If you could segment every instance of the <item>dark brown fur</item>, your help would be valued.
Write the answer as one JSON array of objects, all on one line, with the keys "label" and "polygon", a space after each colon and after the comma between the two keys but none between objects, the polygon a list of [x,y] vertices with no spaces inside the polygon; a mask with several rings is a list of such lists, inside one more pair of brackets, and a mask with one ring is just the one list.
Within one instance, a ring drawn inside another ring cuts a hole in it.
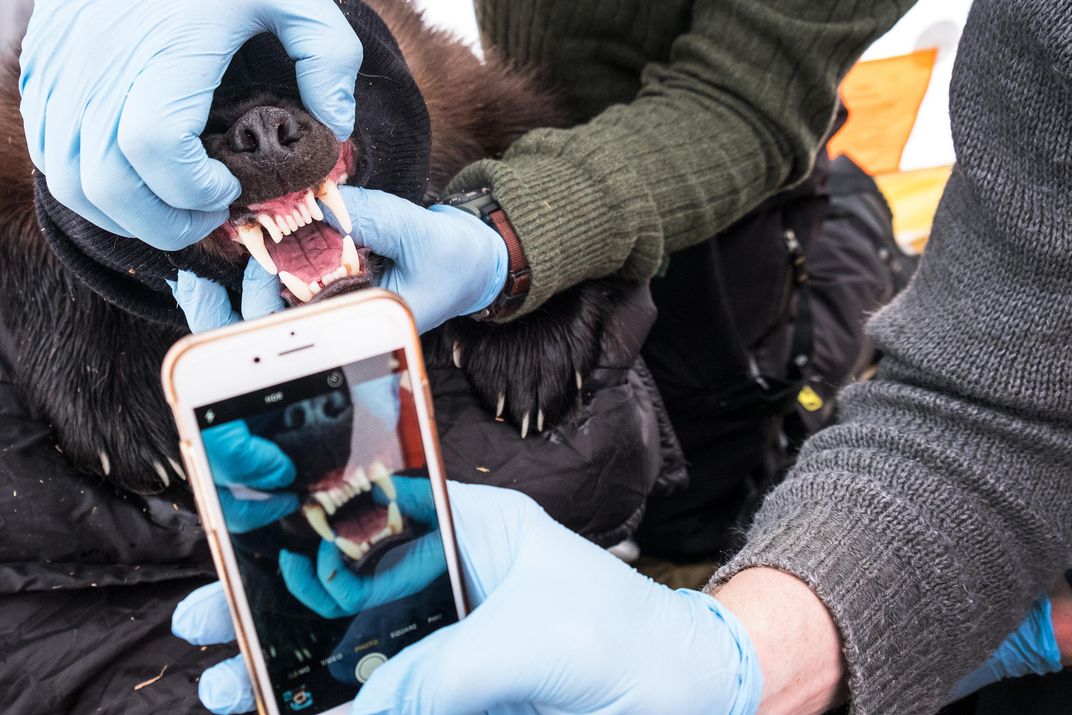
[{"label": "dark brown fur", "polygon": [[499,158],[516,139],[534,127],[564,127],[570,122],[567,111],[536,70],[513,67],[493,50],[486,51],[483,62],[448,32],[428,28],[415,8],[403,0],[366,0],[390,28],[428,107],[432,130],[432,163],[429,190],[434,194],[441,192],[452,177],[468,163],[480,158]]}]

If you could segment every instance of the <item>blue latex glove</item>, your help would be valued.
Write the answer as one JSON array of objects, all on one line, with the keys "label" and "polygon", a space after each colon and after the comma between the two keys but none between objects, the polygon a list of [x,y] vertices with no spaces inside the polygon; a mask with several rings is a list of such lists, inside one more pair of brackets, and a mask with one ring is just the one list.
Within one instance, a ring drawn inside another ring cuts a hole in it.
[{"label": "blue latex glove", "polygon": [[[337,618],[418,593],[446,571],[446,564],[439,530],[435,529],[419,538],[399,546],[384,555],[373,573],[353,573],[346,564],[343,555],[335,545],[321,540],[315,568],[308,557],[282,550],[279,560],[281,574],[289,590],[299,601],[326,618]],[[399,508],[408,520],[430,526],[437,526],[437,515],[427,479],[395,476],[394,480]],[[388,502],[377,485],[373,490],[373,499],[384,506]]]},{"label": "blue latex glove", "polygon": [[[196,646],[204,646],[232,642],[237,638],[221,583],[215,582],[194,591],[178,604],[172,618],[172,633]],[[221,662],[205,670],[199,679],[198,690],[200,701],[213,713],[242,713],[254,711],[255,702],[244,658],[240,655]]]},{"label": "blue latex glove", "polygon": [[[385,555],[373,576],[353,574],[342,561],[337,548],[322,540],[316,569],[306,557],[285,551],[280,554],[280,568],[290,590],[299,600],[326,617],[336,617],[353,613],[419,592],[442,574],[446,566],[438,529]],[[210,645],[235,641],[235,633],[221,585],[217,582],[195,590],[178,605],[172,619],[172,633],[194,645]],[[206,669],[199,681],[199,698],[210,711],[224,715],[247,712],[253,709],[254,699],[244,660],[238,656]],[[406,518],[427,525],[437,525],[437,516],[427,479],[394,476],[398,502]],[[379,503],[387,503],[379,487],[374,487],[373,496]]]},{"label": "blue latex glove", "polygon": [[234,533],[243,533],[262,527],[297,511],[300,505],[297,495],[292,492],[276,491],[293,483],[297,473],[292,461],[274,442],[251,434],[244,420],[237,420],[204,430],[201,434],[228,530]]},{"label": "blue latex glove", "polygon": [[376,713],[459,713],[519,711],[508,704],[533,703],[544,713],[671,713],[678,715],[755,712],[761,695],[762,677],[758,660],[744,626],[713,597],[691,590],[673,591],[641,575],[627,565],[553,521],[531,499],[519,493],[485,486],[450,484],[450,494],[462,560],[472,601],[478,606],[469,617],[418,642],[381,666],[362,690],[352,709],[353,715]]},{"label": "blue latex glove", "polygon": [[958,700],[986,686],[1004,679],[1020,677],[1031,674],[1041,675],[1062,670],[1061,656],[1054,632],[1051,616],[1051,601],[1046,595],[1037,601],[1020,627],[1006,639],[982,666],[960,680],[954,688],[949,698],[950,702]]},{"label": "blue latex glove", "polygon": [[228,206],[240,195],[240,184],[222,163],[209,159],[199,137],[205,126],[214,92],[234,54],[248,38],[267,31],[277,35],[296,65],[297,81],[304,105],[342,141],[352,133],[355,117],[354,86],[362,58],[362,46],[335,2],[326,0],[141,0],[38,0],[22,47],[21,105],[30,155],[36,167],[46,175],[50,190],[59,201],[105,230],[124,236],[135,236],[163,250],[177,250],[201,239],[228,219]]},{"label": "blue latex glove", "polygon": [[179,271],[177,281],[167,281],[178,304],[185,314],[191,332],[198,333],[227,326],[244,319],[249,320],[265,316],[283,309],[285,305],[281,297],[278,277],[267,272],[255,260],[250,259],[244,272],[241,300],[241,315],[233,310],[227,290],[215,282],[201,278],[189,271]]},{"label": "blue latex glove", "polygon": [[[530,498],[514,491],[484,486],[449,483],[451,506],[470,599],[476,609],[466,620],[435,633],[403,651],[378,669],[362,690],[351,711],[356,715],[368,713],[456,713],[533,711],[516,704],[537,703],[543,713],[672,713],[676,715],[755,712],[762,689],[762,676],[756,654],[742,625],[715,598],[691,590],[672,591],[651,581],[612,556],[551,520]],[[198,645],[209,637],[234,636],[221,623],[226,606],[221,593],[206,586],[188,597],[197,607],[176,610],[173,632]],[[229,665],[218,664],[204,674],[199,692],[207,708],[218,713],[244,712],[236,707],[218,708],[217,703],[250,703],[248,680],[238,684]]]},{"label": "blue latex glove", "polygon": [[[503,289],[508,271],[508,255],[505,243],[496,231],[471,214],[445,205],[435,205],[426,209],[388,193],[341,185],[340,189],[353,223],[354,242],[391,261],[381,276],[379,285],[401,296],[412,310],[419,332],[424,333],[455,317],[474,313],[488,306]],[[339,229],[338,221],[326,210],[329,221]]]}]

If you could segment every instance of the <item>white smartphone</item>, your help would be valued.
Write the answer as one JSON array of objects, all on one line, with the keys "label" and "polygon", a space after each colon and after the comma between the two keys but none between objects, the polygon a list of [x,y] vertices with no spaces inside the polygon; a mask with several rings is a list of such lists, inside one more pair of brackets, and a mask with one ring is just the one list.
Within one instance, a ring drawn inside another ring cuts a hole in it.
[{"label": "white smartphone", "polygon": [[178,427],[181,449],[213,556],[230,605],[240,648],[247,658],[259,713],[342,714],[376,667],[421,637],[464,617],[466,605],[419,338],[409,311],[399,299],[381,290],[368,290],[178,341],[164,360],[162,381]]}]

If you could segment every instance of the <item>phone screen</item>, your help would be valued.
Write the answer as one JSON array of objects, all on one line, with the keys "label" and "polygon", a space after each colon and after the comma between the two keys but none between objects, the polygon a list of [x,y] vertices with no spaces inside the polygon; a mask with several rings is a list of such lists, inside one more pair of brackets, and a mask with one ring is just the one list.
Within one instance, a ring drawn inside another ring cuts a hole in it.
[{"label": "phone screen", "polygon": [[196,415],[242,583],[280,712],[322,713],[352,700],[374,669],[412,642],[458,619],[404,351],[399,350],[195,409]]}]

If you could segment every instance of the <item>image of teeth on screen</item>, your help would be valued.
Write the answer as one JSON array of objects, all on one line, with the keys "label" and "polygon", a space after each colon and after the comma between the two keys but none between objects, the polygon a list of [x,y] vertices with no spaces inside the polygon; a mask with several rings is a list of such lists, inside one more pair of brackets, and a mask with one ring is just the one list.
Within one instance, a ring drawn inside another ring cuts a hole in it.
[{"label": "image of teeth on screen", "polygon": [[404,352],[397,351],[196,409],[202,438],[242,582],[280,712],[319,713],[349,701],[376,667],[420,637],[458,620]]}]

